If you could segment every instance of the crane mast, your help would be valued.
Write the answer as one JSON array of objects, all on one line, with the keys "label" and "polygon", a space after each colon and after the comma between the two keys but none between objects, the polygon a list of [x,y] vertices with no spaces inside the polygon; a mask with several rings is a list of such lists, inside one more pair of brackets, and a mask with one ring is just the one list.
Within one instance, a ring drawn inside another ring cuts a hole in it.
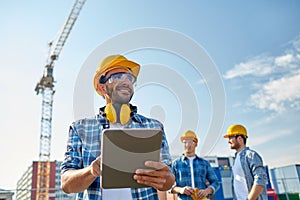
[{"label": "crane mast", "polygon": [[58,37],[54,45],[50,41],[49,46],[50,50],[46,65],[42,76],[40,80],[37,84],[35,88],[37,95],[42,93],[42,109],[41,120],[40,139],[39,160],[37,170],[37,177],[36,200],[47,200],[51,197],[55,197],[55,188],[54,190],[50,188],[50,154],[51,146],[52,124],[52,116],[53,100],[53,96],[55,92],[54,87],[54,83],[53,70],[55,61],[57,60],[68,37],[86,0],[76,0],[68,17],[60,32]]}]

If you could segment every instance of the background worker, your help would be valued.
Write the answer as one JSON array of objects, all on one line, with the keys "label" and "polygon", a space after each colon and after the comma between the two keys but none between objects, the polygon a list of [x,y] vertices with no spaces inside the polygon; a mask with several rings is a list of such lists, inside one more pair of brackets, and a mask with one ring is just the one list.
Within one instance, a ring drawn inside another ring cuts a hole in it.
[{"label": "background worker", "polygon": [[246,142],[248,137],[247,131],[245,127],[239,124],[233,124],[228,128],[227,133],[224,137],[229,139],[228,143],[230,144],[231,149],[235,149],[236,153],[234,163],[232,168],[233,174],[233,183],[234,199],[241,200],[257,200],[267,200],[266,186],[267,182],[267,177],[266,173],[261,156],[255,151],[246,146]]},{"label": "background worker", "polygon": [[[93,118],[79,120],[75,122],[70,126],[66,152],[65,153],[65,158],[61,166],[62,174],[61,182],[63,191],[67,193],[78,193],[78,199],[83,199],[83,193],[85,189],[88,195],[88,199],[109,200],[114,200],[118,199],[127,200],[131,199],[154,200],[158,199],[157,190],[165,191],[170,189],[174,183],[175,177],[170,171],[171,159],[169,152],[169,147],[162,125],[159,121],[137,114],[137,108],[129,103],[134,93],[133,85],[139,73],[140,65],[128,59],[121,55],[114,55],[104,58],[100,63],[94,78],[94,86],[98,94],[104,98],[106,102],[106,106],[100,108],[100,112]],[[137,169],[133,178],[139,183],[149,186],[144,188],[130,188],[104,189],[100,188],[100,161],[101,151],[99,138],[101,138],[102,131],[108,128],[157,128],[162,130],[163,134],[161,149],[161,162],[148,161],[144,164],[154,170],[144,169]]]},{"label": "background worker", "polygon": [[[213,195],[218,188],[219,184],[217,177],[208,161],[196,155],[195,151],[198,144],[198,139],[196,135],[192,130],[187,130],[181,137],[181,141],[184,146],[184,154],[172,162],[172,166],[173,172],[175,176],[175,184],[172,188],[170,192],[178,194],[178,199],[186,200],[195,199],[205,199],[209,195]],[[207,181],[209,182],[209,186],[207,186]]]}]

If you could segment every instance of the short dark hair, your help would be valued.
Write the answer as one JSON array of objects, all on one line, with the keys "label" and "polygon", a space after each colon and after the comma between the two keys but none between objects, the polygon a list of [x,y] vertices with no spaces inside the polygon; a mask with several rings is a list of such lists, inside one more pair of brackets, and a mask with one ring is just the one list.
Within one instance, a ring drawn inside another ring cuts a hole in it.
[{"label": "short dark hair", "polygon": [[243,139],[244,144],[246,144],[247,140],[247,137],[244,135],[239,134],[234,136],[237,138],[239,136],[241,136]]}]

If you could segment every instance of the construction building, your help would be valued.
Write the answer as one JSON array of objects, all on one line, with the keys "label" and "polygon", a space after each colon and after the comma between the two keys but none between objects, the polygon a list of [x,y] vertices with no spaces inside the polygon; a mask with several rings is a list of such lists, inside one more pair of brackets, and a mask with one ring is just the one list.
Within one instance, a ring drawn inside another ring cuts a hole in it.
[{"label": "construction building", "polygon": [[300,200],[300,165],[298,164],[293,164],[295,165],[290,165],[271,169],[270,172],[271,181],[274,188],[280,199]]},{"label": "construction building", "polygon": [[0,200],[12,200],[13,194],[14,196],[14,192],[7,190],[1,189],[0,187]]},{"label": "construction building", "polygon": [[[298,164],[282,167],[270,169],[265,165],[268,178],[267,190],[268,192],[268,199],[271,200],[283,199],[292,200],[299,200],[300,188],[300,165]],[[233,160],[233,157],[223,157],[211,156],[204,158],[209,161],[215,172],[220,182],[220,188],[211,199],[229,200],[233,200],[232,191],[232,172],[231,168]],[[16,194],[15,200],[37,200],[38,176],[38,166],[41,161],[33,161],[31,167],[30,165],[17,183]],[[60,169],[61,161],[51,161],[49,164],[50,168],[46,172],[50,178],[49,185],[45,188],[48,188],[49,194],[48,193],[49,200],[71,200],[76,198],[76,194],[66,194],[61,189],[61,174]],[[161,200],[177,200],[177,195],[166,192],[159,192],[159,196]],[[12,200],[13,192],[0,189],[0,200]],[[172,157],[174,160],[176,157]]]},{"label": "construction building", "polygon": [[[24,174],[22,176],[17,183],[16,195],[16,199],[21,200],[36,200],[37,198],[38,179],[38,168],[40,161],[33,161],[32,165],[28,167]],[[49,185],[43,187],[48,191],[48,194],[49,200],[70,200],[75,199],[75,194],[68,194],[64,193],[61,189],[60,178],[61,180],[60,169],[61,161],[49,161],[48,166],[49,164],[50,168],[48,168],[46,172],[49,176]]]}]

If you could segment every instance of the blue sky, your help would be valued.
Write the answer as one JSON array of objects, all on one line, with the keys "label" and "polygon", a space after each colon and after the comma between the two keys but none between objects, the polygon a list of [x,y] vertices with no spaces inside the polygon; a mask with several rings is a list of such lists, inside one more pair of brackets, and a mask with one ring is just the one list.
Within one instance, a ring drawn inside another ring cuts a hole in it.
[{"label": "blue sky", "polygon": [[[139,110],[142,114],[157,118],[164,123],[167,136],[171,146],[171,153],[177,154],[183,149],[177,139],[183,130],[190,129],[196,131],[200,139],[198,154],[207,155],[233,156],[234,151],[230,150],[226,140],[221,137],[231,123],[242,123],[247,127],[249,134],[248,145],[261,153],[266,164],[272,168],[292,164],[300,163],[299,127],[300,93],[300,11],[300,2],[296,0],[280,1],[201,1],[195,0],[187,1],[144,1],[87,1],[54,68],[54,77],[56,81],[53,111],[51,160],[62,160],[69,124],[80,115],[97,113],[97,108],[105,102],[92,91],[92,74],[81,79],[83,72],[94,70],[105,52],[123,53],[142,65],[141,72],[132,102],[139,106]],[[1,113],[1,152],[0,189],[15,189],[17,181],[34,159],[38,161],[41,106],[41,96],[36,96],[34,89],[42,74],[47,56],[47,42],[54,40],[72,8],[73,1],[15,1],[0,2],[1,49],[0,85],[1,97],[0,103]],[[89,111],[80,110],[79,106],[93,108]],[[85,96],[80,89],[81,84],[89,96]]]}]

